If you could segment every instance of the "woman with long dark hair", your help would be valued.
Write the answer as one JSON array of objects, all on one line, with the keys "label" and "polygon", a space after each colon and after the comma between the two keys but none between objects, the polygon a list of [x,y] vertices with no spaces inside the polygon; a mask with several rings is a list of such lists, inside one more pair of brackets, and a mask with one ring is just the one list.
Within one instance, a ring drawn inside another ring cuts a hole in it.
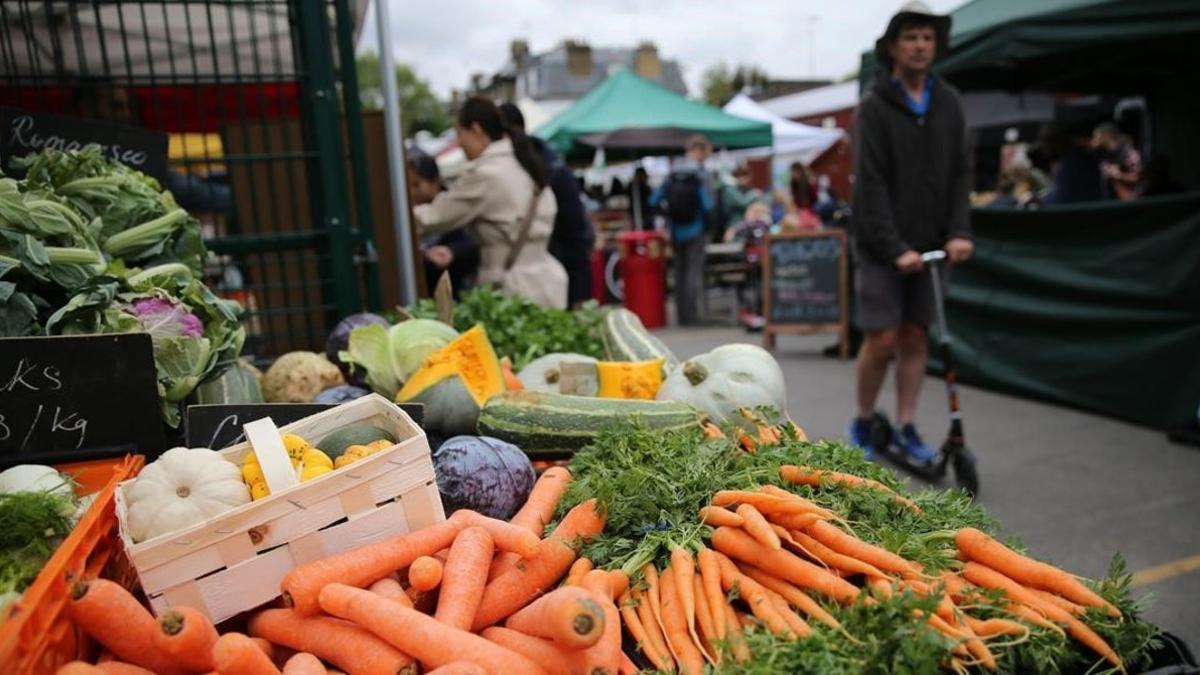
[{"label": "woman with long dark hair", "polygon": [[557,209],[553,192],[548,189],[545,168],[522,129],[506,127],[497,106],[486,98],[474,97],[465,101],[456,121],[457,141],[470,162],[449,190],[439,193],[430,203],[414,207],[414,213],[424,235],[466,227],[480,247],[479,283],[496,285],[508,294],[523,296],[544,307],[564,309],[567,305],[567,275],[562,265],[549,254],[548,247]]}]

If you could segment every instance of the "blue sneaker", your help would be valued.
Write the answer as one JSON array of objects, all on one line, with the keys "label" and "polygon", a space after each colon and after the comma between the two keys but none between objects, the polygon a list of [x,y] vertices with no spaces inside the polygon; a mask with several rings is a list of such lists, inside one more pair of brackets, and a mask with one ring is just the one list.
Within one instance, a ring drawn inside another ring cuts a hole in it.
[{"label": "blue sneaker", "polygon": [[934,466],[940,458],[939,452],[925,444],[918,434],[913,424],[905,424],[894,436],[892,443],[895,449],[902,453],[909,463],[917,466],[928,467]]},{"label": "blue sneaker", "polygon": [[856,417],[849,423],[848,435],[849,443],[853,446],[855,446],[862,450],[866,459],[873,460],[873,448],[872,433],[873,421],[869,418],[865,419]]}]

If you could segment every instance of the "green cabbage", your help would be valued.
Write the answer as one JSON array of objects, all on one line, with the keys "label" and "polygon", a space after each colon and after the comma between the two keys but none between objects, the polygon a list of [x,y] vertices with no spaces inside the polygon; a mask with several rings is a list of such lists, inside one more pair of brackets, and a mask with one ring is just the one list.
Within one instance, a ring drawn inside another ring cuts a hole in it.
[{"label": "green cabbage", "polygon": [[416,371],[427,356],[450,343],[458,334],[455,329],[438,321],[427,319],[409,319],[388,328],[378,325],[361,326],[351,331],[347,350],[340,352],[338,356],[343,362],[360,366],[366,370],[366,383],[375,392],[390,398],[395,396],[406,380]]}]

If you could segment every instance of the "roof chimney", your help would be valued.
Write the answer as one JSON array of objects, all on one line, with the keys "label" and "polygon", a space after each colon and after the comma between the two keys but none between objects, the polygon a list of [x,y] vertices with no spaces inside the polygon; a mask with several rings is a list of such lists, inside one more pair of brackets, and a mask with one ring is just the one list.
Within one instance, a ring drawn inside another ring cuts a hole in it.
[{"label": "roof chimney", "polygon": [[530,54],[529,43],[525,40],[519,39],[511,41],[510,46],[510,57],[519,71],[523,64]]},{"label": "roof chimney", "polygon": [[635,51],[634,64],[634,69],[637,74],[642,77],[648,79],[658,80],[662,78],[662,64],[658,54],[657,48],[653,42],[643,42],[638,45]]},{"label": "roof chimney", "polygon": [[592,75],[593,69],[593,64],[591,48],[587,43],[580,41],[568,40],[563,43],[567,53],[567,65],[569,75],[579,77],[587,77]]}]

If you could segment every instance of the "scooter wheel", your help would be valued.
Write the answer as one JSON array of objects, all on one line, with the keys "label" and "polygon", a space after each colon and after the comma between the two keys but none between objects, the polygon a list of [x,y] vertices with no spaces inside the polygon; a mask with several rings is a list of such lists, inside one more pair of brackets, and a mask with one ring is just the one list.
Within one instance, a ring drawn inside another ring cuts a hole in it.
[{"label": "scooter wheel", "polygon": [[953,469],[958,486],[966,491],[973,497],[977,496],[979,489],[979,484],[975,457],[967,447],[963,446],[957,449],[953,456]]},{"label": "scooter wheel", "polygon": [[872,419],[871,436],[871,442],[875,451],[879,453],[883,453],[887,451],[891,444],[893,437],[894,430],[887,416],[883,412],[876,411]]}]

